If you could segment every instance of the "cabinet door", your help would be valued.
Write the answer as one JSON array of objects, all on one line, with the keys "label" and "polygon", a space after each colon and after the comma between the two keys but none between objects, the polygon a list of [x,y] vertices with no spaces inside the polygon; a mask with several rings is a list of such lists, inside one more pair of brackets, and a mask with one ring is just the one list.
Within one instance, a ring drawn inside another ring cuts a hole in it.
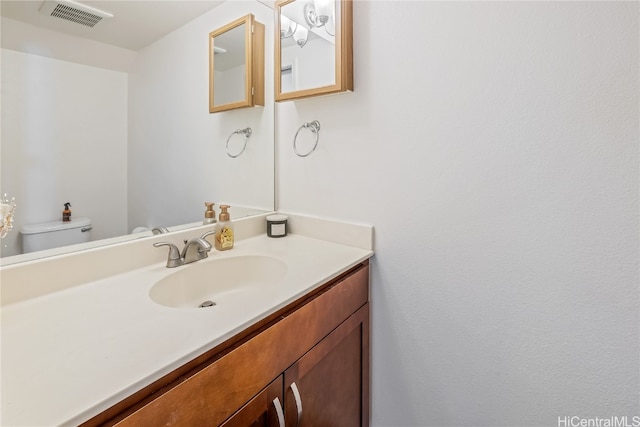
[{"label": "cabinet door", "polygon": [[284,427],[284,418],[282,406],[283,398],[283,379],[281,375],[269,385],[222,424],[221,427],[265,427],[269,426],[276,427]]},{"label": "cabinet door", "polygon": [[285,387],[285,418],[287,427],[342,427],[369,426],[369,318],[368,303],[338,327],[288,369],[284,373]]}]

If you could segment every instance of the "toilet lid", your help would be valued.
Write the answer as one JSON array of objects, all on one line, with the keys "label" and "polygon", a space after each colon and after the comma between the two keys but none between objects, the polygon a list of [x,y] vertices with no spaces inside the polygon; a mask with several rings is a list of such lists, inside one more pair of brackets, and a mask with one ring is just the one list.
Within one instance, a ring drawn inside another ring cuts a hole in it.
[{"label": "toilet lid", "polygon": [[89,218],[77,218],[66,222],[60,221],[62,220],[32,224],[27,224],[22,227],[21,232],[23,234],[31,234],[44,233],[78,228],[91,226],[91,222]]}]

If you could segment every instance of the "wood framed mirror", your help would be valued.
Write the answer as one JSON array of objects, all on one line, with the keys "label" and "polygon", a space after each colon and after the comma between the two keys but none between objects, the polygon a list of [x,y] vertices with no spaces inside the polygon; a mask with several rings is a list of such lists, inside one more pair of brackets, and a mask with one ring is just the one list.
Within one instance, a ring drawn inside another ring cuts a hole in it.
[{"label": "wood framed mirror", "polygon": [[264,106],[264,25],[256,21],[253,14],[249,14],[218,29],[209,33],[209,112],[211,113],[241,108],[252,107],[257,105]]},{"label": "wood framed mirror", "polygon": [[352,0],[277,0],[276,5],[276,20],[275,97],[276,101],[290,100],[353,90],[353,51]]}]

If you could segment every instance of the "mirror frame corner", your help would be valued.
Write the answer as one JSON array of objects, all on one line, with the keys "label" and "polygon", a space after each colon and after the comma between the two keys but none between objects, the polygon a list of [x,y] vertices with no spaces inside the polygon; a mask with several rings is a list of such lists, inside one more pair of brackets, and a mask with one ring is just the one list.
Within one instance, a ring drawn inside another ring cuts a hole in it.
[{"label": "mirror frame corner", "polygon": [[306,0],[277,0],[275,4],[275,62],[275,80],[274,85],[276,102],[299,99],[348,91],[353,91],[354,87],[353,60],[353,0],[334,0],[339,8],[339,21],[336,26],[335,61],[335,84],[331,85],[283,93],[281,89],[282,74],[280,29],[281,25],[281,9],[288,4],[298,1]]}]

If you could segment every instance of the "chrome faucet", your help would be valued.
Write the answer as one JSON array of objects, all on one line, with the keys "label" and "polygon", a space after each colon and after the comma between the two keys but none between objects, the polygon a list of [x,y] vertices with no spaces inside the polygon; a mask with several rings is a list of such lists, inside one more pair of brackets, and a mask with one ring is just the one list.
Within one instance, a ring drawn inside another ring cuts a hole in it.
[{"label": "chrome faucet", "polygon": [[181,256],[186,264],[197,261],[202,259],[207,258],[208,254],[211,250],[212,246],[205,238],[199,237],[200,238],[195,238],[188,241],[183,249]]},{"label": "chrome faucet", "polygon": [[166,267],[171,268],[198,261],[199,260],[207,258],[212,246],[206,239],[207,236],[215,233],[215,230],[202,235],[201,237],[195,238],[185,241],[185,245],[181,253],[178,249],[175,244],[167,242],[159,242],[152,244],[155,247],[169,246],[169,253],[166,265]]}]

